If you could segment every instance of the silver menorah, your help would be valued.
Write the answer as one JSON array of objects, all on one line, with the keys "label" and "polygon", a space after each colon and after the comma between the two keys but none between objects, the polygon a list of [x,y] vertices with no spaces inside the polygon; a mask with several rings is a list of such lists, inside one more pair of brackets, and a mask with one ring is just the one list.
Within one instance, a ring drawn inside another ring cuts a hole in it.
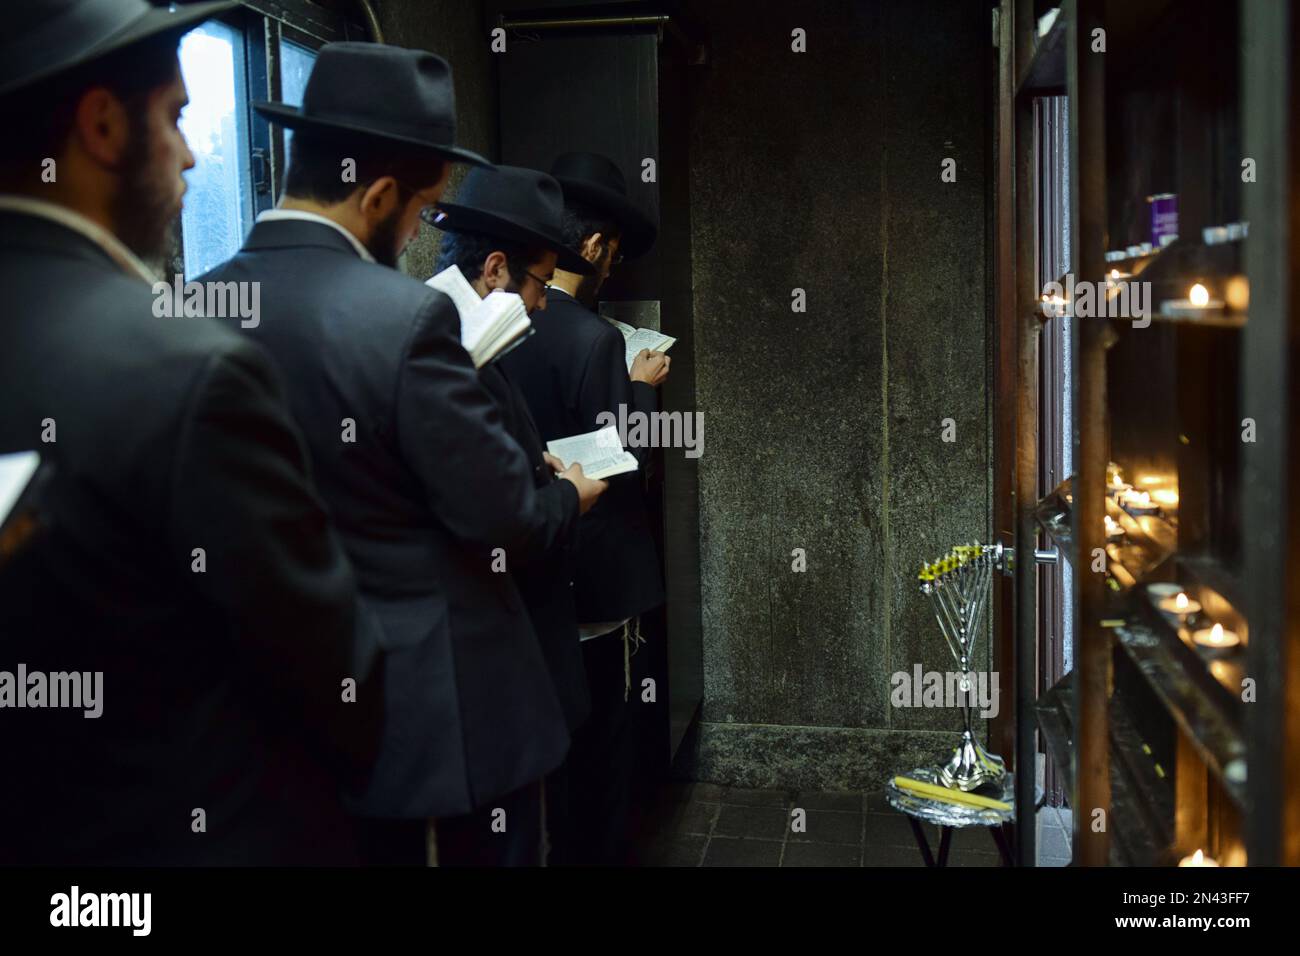
[{"label": "silver menorah", "polygon": [[938,774],[944,786],[971,792],[987,783],[1001,781],[1007,771],[1002,757],[987,752],[974,735],[972,715],[974,692],[971,664],[991,589],[990,584],[995,570],[1004,569],[1011,550],[999,545],[973,545],[955,547],[948,555],[923,568],[919,576],[921,592],[930,596],[934,611],[949,648],[959,667],[960,698],[965,727],[960,744]]}]

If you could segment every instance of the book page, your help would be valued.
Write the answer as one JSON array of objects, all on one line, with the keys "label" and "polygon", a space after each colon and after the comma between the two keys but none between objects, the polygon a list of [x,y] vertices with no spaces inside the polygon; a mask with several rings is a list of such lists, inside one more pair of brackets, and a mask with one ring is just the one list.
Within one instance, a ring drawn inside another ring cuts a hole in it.
[{"label": "book page", "polygon": [[604,319],[620,331],[625,340],[625,363],[630,372],[636,356],[643,349],[654,351],[667,351],[677,339],[652,329],[634,327],[608,315],[601,315]]},{"label": "book page", "polygon": [[460,318],[460,342],[470,355],[477,369],[489,362],[511,343],[526,333],[531,326],[520,296],[500,290],[494,290],[482,299],[454,264],[427,280],[426,284],[446,294],[451,298]]},{"label": "book page", "polygon": [[547,442],[547,452],[560,459],[566,468],[575,462],[582,464],[584,475],[590,478],[603,478],[636,470],[638,466],[635,457],[624,450],[614,426],[608,426],[593,432]]},{"label": "book page", "polygon": [[651,329],[637,328],[624,333],[625,339],[625,355],[627,367],[630,371],[636,356],[643,349],[665,352],[675,343],[676,339]]},{"label": "book page", "polygon": [[0,525],[2,525],[35,473],[40,463],[40,455],[34,451],[0,455]]},{"label": "book page", "polygon": [[481,367],[501,353],[506,346],[527,332],[531,324],[520,296],[497,289],[484,298],[471,313],[462,316],[462,331],[463,345],[467,335],[472,337],[472,344],[465,345],[472,355],[476,367]]},{"label": "book page", "polygon": [[464,277],[459,268],[453,265],[426,280],[426,284],[449,296],[463,318],[466,313],[474,310],[481,300],[478,294]]}]

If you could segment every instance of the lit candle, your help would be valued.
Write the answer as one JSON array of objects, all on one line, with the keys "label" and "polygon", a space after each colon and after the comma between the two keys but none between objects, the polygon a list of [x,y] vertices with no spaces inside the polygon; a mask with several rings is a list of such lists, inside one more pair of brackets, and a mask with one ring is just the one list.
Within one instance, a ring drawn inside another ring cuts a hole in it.
[{"label": "lit candle", "polygon": [[1119,499],[1121,507],[1132,515],[1137,516],[1154,514],[1159,511],[1159,506],[1153,502],[1148,492],[1131,489],[1120,495]]},{"label": "lit candle", "polygon": [[1177,864],[1181,867],[1219,867],[1219,863],[1214,859],[1204,855],[1202,850],[1198,849],[1195,853],[1190,856],[1184,858]]},{"label": "lit candle", "polygon": [[1226,650],[1238,647],[1241,641],[1235,632],[1224,629],[1221,624],[1216,623],[1210,628],[1197,630],[1193,635],[1193,640],[1199,646],[1211,650]]},{"label": "lit candle", "polygon": [[1104,515],[1104,521],[1105,535],[1108,540],[1115,539],[1123,536],[1125,532],[1120,524],[1108,515]]},{"label": "lit candle", "polygon": [[1049,295],[1045,293],[1042,296],[1042,311],[1045,316],[1054,317],[1058,317],[1064,315],[1066,311],[1067,300],[1058,294]]},{"label": "lit candle", "polygon": [[1189,289],[1188,298],[1181,300],[1171,300],[1163,302],[1161,308],[1162,314],[1173,317],[1196,318],[1203,318],[1213,313],[1222,313],[1224,309],[1224,302],[1212,299],[1206,286],[1198,282]]},{"label": "lit candle", "polygon": [[1151,492],[1151,498],[1163,507],[1174,508],[1177,506],[1179,499],[1178,492],[1173,489],[1166,489],[1157,489]]},{"label": "lit candle", "polygon": [[1107,487],[1107,493],[1112,497],[1130,491],[1132,486],[1125,482],[1122,478],[1120,473],[1116,470],[1112,475]]},{"label": "lit candle", "polygon": [[1199,602],[1193,599],[1189,599],[1185,593],[1180,591],[1176,596],[1163,598],[1159,603],[1160,610],[1178,616],[1181,620],[1192,614],[1197,613],[1202,609]]}]

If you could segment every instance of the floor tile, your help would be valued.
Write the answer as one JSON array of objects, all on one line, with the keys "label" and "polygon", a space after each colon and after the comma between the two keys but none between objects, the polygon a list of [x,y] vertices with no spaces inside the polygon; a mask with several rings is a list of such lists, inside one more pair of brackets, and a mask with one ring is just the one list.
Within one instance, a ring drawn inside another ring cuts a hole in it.
[{"label": "floor tile", "polygon": [[734,806],[723,804],[713,832],[717,835],[735,837],[746,837],[780,841],[784,839],[789,826],[790,818],[785,809],[778,807],[748,806]]},{"label": "floor tile", "polygon": [[684,835],[675,838],[656,841],[646,846],[642,852],[640,862],[642,866],[663,867],[699,867],[708,838],[704,836],[692,835]]},{"label": "floor tile", "polygon": [[768,789],[741,789],[731,788],[721,797],[721,802],[731,805],[743,806],[786,807],[790,806],[790,796],[788,791]]},{"label": "floor tile", "polygon": [[692,801],[676,810],[665,822],[660,832],[668,832],[674,834],[707,834],[711,832],[721,806],[720,804]]},{"label": "floor tile", "polygon": [[858,867],[861,862],[861,851],[859,847],[843,845],[808,843],[795,844],[790,843],[785,846],[784,855],[780,864],[784,867]]},{"label": "floor tile", "polygon": [[894,814],[898,813],[887,802],[883,792],[872,792],[865,795],[866,810],[871,813]]},{"label": "floor tile", "polygon": [[775,867],[779,865],[782,847],[780,842],[753,840],[716,836],[709,840],[704,859],[703,866],[746,866]]},{"label": "floor tile", "polygon": [[911,848],[868,844],[863,851],[863,866],[872,867],[924,867],[924,862],[919,851],[915,846]]},{"label": "floor tile", "polygon": [[794,798],[793,806],[809,810],[824,810],[850,812],[863,812],[864,795],[859,792],[837,792],[809,791],[800,793]]},{"label": "floor tile", "polygon": [[791,831],[789,839],[795,842],[801,842],[860,845],[862,841],[862,815],[858,813],[848,813],[820,810],[810,810],[806,812],[805,832]]},{"label": "floor tile", "polygon": [[[865,843],[869,846],[873,844],[903,847],[916,847],[916,841],[906,816],[895,811],[892,815],[878,814],[867,814],[865,824]],[[932,847],[937,847],[938,839],[938,829],[934,826],[924,821],[921,825],[928,841]]]}]

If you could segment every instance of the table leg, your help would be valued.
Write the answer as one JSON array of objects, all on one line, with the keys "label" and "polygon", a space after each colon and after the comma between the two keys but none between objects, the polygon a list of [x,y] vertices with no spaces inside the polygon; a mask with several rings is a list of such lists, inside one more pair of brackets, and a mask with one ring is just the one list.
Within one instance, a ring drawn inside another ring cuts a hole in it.
[{"label": "table leg", "polygon": [[935,863],[926,837],[922,828],[916,818],[908,815],[907,818],[921,853],[924,863],[926,867],[934,867]]},{"label": "table leg", "polygon": [[939,867],[946,867],[949,853],[953,828],[945,826],[941,828],[941,835],[938,860],[936,866]]},{"label": "table leg", "polygon": [[1004,866],[1011,867],[1015,865],[1011,847],[1009,828],[1007,824],[988,827],[992,837],[998,849]]}]

